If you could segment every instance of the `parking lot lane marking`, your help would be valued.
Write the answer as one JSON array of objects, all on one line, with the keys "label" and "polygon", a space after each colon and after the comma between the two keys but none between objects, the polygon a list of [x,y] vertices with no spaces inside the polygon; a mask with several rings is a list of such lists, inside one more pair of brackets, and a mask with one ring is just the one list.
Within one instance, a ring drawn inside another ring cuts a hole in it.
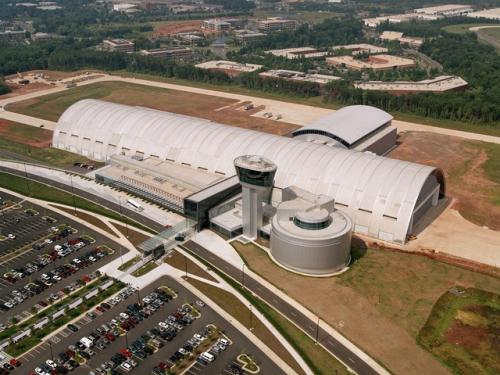
[{"label": "parking lot lane marking", "polygon": [[327,343],[332,346],[335,346],[335,343],[330,340],[327,340]]},{"label": "parking lot lane marking", "polygon": [[353,363],[355,363],[355,362],[352,358],[348,357],[348,360]]},{"label": "parking lot lane marking", "polygon": [[295,312],[291,311],[290,310],[290,314],[295,317],[297,317],[297,314]]}]

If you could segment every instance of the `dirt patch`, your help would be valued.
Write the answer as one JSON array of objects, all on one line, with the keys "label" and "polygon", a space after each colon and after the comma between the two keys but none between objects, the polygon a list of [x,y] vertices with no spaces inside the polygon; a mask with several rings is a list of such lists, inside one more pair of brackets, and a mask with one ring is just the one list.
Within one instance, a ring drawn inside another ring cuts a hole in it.
[{"label": "dirt patch", "polygon": [[156,26],[152,34],[153,37],[167,36],[178,33],[185,32],[201,32],[202,20],[189,20],[185,21],[174,21],[168,22],[164,24]]},{"label": "dirt patch", "polygon": [[453,344],[458,345],[465,347],[469,351],[477,350],[487,337],[488,334],[487,329],[479,327],[475,327],[467,325],[462,323],[456,319],[446,334],[446,340]]},{"label": "dirt patch", "polygon": [[178,252],[174,250],[169,256],[165,258],[165,262],[173,267],[183,271],[187,271],[188,274],[192,274],[214,282],[218,282],[212,276],[199,266],[195,263]]},{"label": "dirt patch", "polygon": [[51,146],[52,136],[52,131],[45,129],[35,127],[17,123],[2,119],[0,119],[0,137],[11,141],[27,145],[32,147],[43,148]]},{"label": "dirt patch", "polygon": [[7,83],[9,88],[13,91],[9,93],[1,96],[1,99],[6,99],[11,97],[15,97],[39,91],[46,90],[52,87],[51,85],[44,83],[36,81],[26,85],[22,85],[10,82]]},{"label": "dirt patch", "polygon": [[476,224],[495,230],[500,230],[500,206],[492,203],[499,194],[500,186],[487,177],[482,167],[489,157],[483,148],[481,142],[468,141],[461,138],[425,132],[402,132],[399,139],[401,143],[390,155],[390,157],[434,166],[442,169],[446,178],[448,196],[455,198],[456,202],[453,208],[457,209],[466,219]]},{"label": "dirt patch", "polygon": [[129,226],[121,225],[116,223],[112,223],[112,225],[126,237],[133,245],[137,247],[140,244],[153,236],[151,235],[147,235],[137,231],[133,229]]}]

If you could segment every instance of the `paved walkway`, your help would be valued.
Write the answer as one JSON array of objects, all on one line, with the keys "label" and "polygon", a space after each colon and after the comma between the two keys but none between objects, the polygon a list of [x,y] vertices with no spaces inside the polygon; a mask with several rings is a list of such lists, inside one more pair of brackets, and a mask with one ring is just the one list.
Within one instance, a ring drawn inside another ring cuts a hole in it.
[{"label": "paved walkway", "polygon": [[[141,277],[135,277],[118,270],[119,266],[128,260],[140,254],[124,235],[112,225],[115,221],[97,214],[92,214],[110,227],[116,235],[116,238],[106,231],[63,210],[57,208],[48,202],[25,196],[0,187],[0,190],[55,212],[66,217],[70,218],[127,248],[130,252],[98,269],[101,273],[105,273],[135,287],[142,289],[166,274],[173,277],[187,289],[204,301],[227,321],[244,334],[252,339],[263,352],[288,374],[296,374],[289,366],[250,331],[216,304],[183,279],[185,272],[172,267],[164,263],[154,270]],[[313,374],[300,356],[268,320],[255,309],[254,314],[273,334],[290,353],[307,374]],[[237,298],[247,305],[248,303],[240,294],[235,291],[215,273],[208,271],[218,282],[217,283],[189,274],[190,277],[221,288],[231,293]],[[204,269],[204,265],[181,249],[177,250]],[[44,343],[65,327],[65,325],[44,339]],[[74,209],[73,207],[57,204],[63,207]],[[92,213],[78,209],[78,212]],[[74,321],[82,318],[77,316]]]}]

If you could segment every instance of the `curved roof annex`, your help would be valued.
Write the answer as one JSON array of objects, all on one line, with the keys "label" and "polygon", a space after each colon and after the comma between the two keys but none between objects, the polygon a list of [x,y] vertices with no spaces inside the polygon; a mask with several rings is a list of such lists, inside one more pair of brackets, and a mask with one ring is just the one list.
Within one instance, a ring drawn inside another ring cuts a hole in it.
[{"label": "curved roof annex", "polygon": [[350,105],[342,108],[332,113],[322,117],[316,121],[293,132],[293,137],[308,134],[319,134],[324,135],[333,139],[347,147],[351,146],[373,132],[389,123],[393,118],[390,114],[380,109],[371,106],[361,105]]},{"label": "curved roof annex", "polygon": [[260,155],[273,161],[278,167],[275,179],[275,187],[282,188],[294,185],[313,193],[329,195],[335,199],[336,205],[350,216],[355,225],[355,230],[376,238],[381,238],[404,243],[418,198],[428,180],[434,178],[444,186],[442,173],[432,167],[340,148],[324,146],[291,138],[273,135],[215,123],[207,120],[139,107],[133,107],[96,100],[87,99],[75,103],[65,111],[58,121],[53,138],[53,146],[84,155],[96,160],[106,160],[110,155],[117,154],[152,156],[231,176],[235,174],[233,161],[236,157],[249,154]]}]

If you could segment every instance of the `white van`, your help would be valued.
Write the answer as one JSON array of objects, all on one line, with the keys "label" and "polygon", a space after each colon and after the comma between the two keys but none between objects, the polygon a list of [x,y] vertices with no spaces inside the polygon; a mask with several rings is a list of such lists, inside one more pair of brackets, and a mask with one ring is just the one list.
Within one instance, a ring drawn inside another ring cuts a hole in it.
[{"label": "white van", "polygon": [[201,353],[200,357],[204,360],[208,362],[213,362],[215,360],[215,356],[212,354],[208,352],[205,352]]},{"label": "white van", "polygon": [[79,341],[88,349],[94,346],[93,340],[87,337],[84,337]]}]

